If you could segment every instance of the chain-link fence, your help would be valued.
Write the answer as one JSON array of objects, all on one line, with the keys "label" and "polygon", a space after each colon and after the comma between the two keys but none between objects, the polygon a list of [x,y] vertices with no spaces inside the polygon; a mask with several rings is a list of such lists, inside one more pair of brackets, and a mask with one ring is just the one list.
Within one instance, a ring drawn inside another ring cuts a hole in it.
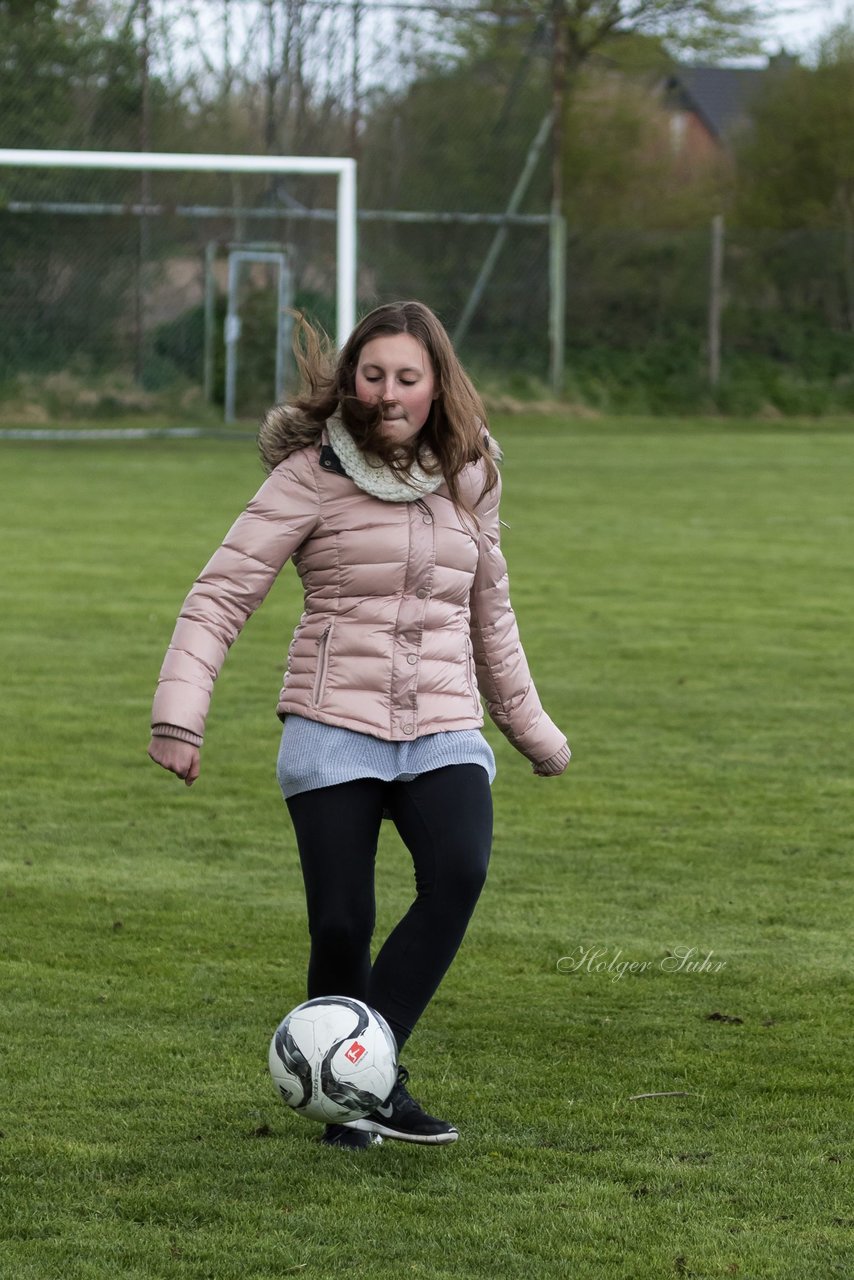
[{"label": "chain-link fence", "polygon": [[571,238],[568,255],[567,383],[570,395],[589,405],[634,412],[686,412],[697,410],[810,414],[854,409],[854,281],[851,270],[852,239],[840,230],[786,232],[727,229],[723,236],[720,280],[720,374],[715,380],[710,349],[715,284],[712,269],[713,227],[694,232],[593,232]]},{"label": "chain-link fence", "polygon": [[[38,192],[40,200],[11,199],[0,217],[0,411],[7,420],[44,421],[51,418],[149,412],[222,415],[226,372],[225,328],[229,254],[237,250],[279,251],[286,257],[294,304],[334,333],[335,227],[330,180],[288,178],[289,198],[300,192],[298,217],[243,178],[237,206],[231,179],[150,175],[146,217],[123,211],[139,204],[138,174],[84,175],[79,171]],[[694,232],[593,232],[569,235],[567,270],[566,383],[568,398],[603,410],[650,412],[708,410],[807,412],[854,409],[854,377],[850,245],[842,232],[728,232],[724,246],[720,382],[712,387],[709,367],[710,231]],[[513,226],[461,348],[464,358],[488,390],[521,398],[545,395],[549,294],[547,225]],[[359,298],[364,307],[403,296],[423,298],[454,331],[495,232],[494,225],[396,222],[370,217],[360,222]],[[268,263],[245,266],[236,303],[241,319],[237,374],[237,415],[255,417],[274,397],[278,278]]]},{"label": "chain-link fence", "polygon": [[[124,0],[18,5],[0,0],[0,34],[6,71],[0,83],[0,147],[355,156],[359,165],[359,307],[403,296],[423,298],[455,332],[467,310],[521,173],[529,178],[461,341],[460,352],[488,390],[522,397],[547,395],[549,315],[556,283],[550,278],[548,149],[531,151],[550,104],[550,50],[541,25],[511,7],[497,17],[486,4],[411,4],[403,0]],[[0,414],[8,421],[145,412],[222,417],[226,378],[225,330],[229,253],[275,253],[286,263],[290,301],[334,330],[335,188],[327,178],[0,168]],[[844,232],[725,232],[720,294],[720,373],[710,370],[711,234],[708,225],[692,231],[584,229],[584,212],[567,199],[565,388],[569,398],[604,409],[659,412],[712,408],[817,411],[854,408],[851,374],[854,325],[854,248]],[[269,261],[242,264],[237,291],[241,322],[236,398],[239,416],[254,417],[275,394],[280,268]]]}]

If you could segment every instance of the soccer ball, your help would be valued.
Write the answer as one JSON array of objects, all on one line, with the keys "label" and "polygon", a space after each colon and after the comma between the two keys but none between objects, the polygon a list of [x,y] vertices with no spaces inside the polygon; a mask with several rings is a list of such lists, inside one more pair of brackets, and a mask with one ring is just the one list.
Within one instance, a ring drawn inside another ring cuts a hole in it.
[{"label": "soccer ball", "polygon": [[329,996],[310,1000],[296,1007],[282,1021],[273,1036],[269,1051],[269,1069],[275,1085],[284,1102],[299,1114],[324,1123],[338,1123],[366,1116],[386,1100],[397,1079],[397,1047],[392,1031],[381,1015],[361,1001],[349,997]]}]

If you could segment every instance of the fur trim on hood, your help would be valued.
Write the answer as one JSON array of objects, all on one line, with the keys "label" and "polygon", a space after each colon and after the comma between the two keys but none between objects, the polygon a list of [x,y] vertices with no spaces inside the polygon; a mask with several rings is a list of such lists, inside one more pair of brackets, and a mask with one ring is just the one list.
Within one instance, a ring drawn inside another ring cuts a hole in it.
[{"label": "fur trim on hood", "polygon": [[264,416],[258,434],[258,447],[265,470],[269,472],[292,454],[319,441],[322,431],[322,425],[303,418],[288,405],[280,404],[272,407]]},{"label": "fur trim on hood", "polygon": [[503,452],[497,440],[487,432],[487,442],[490,454],[493,459],[496,463],[502,462],[504,457]]}]

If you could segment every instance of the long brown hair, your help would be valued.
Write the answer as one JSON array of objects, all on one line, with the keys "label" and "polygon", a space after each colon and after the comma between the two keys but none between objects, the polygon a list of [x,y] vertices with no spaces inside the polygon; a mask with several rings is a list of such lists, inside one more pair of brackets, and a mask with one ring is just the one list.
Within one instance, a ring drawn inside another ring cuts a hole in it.
[{"label": "long brown hair", "polygon": [[[483,403],[458,358],[446,330],[436,315],[425,305],[414,300],[381,305],[361,320],[337,356],[328,338],[298,313],[293,346],[301,378],[300,392],[287,404],[274,406],[263,419],[258,438],[262,461],[268,471],[295,451],[318,441],[324,422],[337,413],[360,449],[381,458],[400,479],[407,481],[409,465],[416,459],[427,471],[441,470],[455,506],[474,516],[474,512],[459,490],[458,477],[465,465],[483,458],[487,477],[477,503],[499,482],[492,451],[484,437],[487,420]],[[382,431],[382,405],[362,403],[355,394],[355,375],[362,346],[377,336],[408,333],[423,345],[431,361],[438,392],[424,426],[413,441],[404,445],[388,439]],[[502,456],[495,443],[491,442],[496,456]],[[437,462],[431,467],[427,450]]]}]

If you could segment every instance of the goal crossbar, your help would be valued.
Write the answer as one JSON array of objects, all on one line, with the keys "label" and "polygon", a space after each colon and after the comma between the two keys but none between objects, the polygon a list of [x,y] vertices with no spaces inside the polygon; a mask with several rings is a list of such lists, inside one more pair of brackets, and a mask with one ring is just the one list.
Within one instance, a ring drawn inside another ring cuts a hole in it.
[{"label": "goal crossbar", "polygon": [[355,325],[357,240],[356,235],[356,162],[349,157],[307,157],[185,153],[98,151],[0,148],[0,167],[100,169],[116,169],[146,172],[167,171],[236,173],[329,175],[337,178],[336,313],[336,340],[340,348]]}]

